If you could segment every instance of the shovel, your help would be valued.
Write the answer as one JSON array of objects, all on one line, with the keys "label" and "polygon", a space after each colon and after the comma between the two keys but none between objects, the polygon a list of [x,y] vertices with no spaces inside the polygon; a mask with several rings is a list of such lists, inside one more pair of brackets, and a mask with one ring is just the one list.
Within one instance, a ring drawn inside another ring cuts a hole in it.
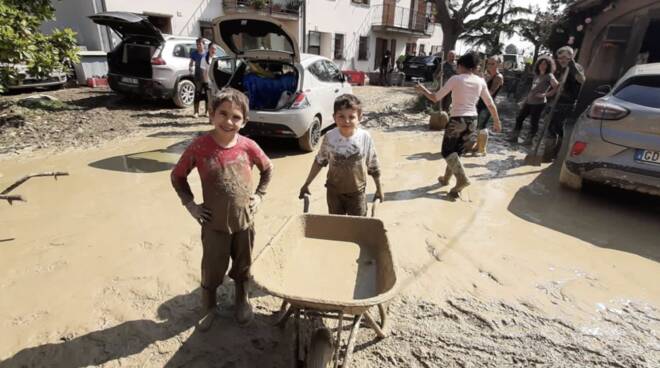
[{"label": "shovel", "polygon": [[568,75],[569,67],[567,66],[563,72],[561,78],[560,82],[559,87],[555,95],[553,100],[551,109],[549,113],[544,117],[544,128],[542,134],[536,144],[533,150],[533,153],[527,155],[524,160],[524,165],[540,166],[542,162],[542,155],[539,155],[539,149],[544,138],[547,133],[551,121],[554,115],[559,98],[563,90],[564,85]]}]

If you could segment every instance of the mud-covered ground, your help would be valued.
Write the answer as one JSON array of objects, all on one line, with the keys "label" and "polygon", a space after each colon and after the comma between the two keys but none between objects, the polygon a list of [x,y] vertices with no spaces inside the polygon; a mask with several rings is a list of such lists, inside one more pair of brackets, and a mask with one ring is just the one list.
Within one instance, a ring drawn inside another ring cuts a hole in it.
[{"label": "mud-covered ground", "polygon": [[[381,160],[386,200],[378,209],[398,264],[399,295],[389,304],[391,336],[380,341],[366,327],[359,332],[353,367],[660,367],[660,242],[660,199],[591,185],[583,194],[564,191],[557,184],[558,166],[526,167],[522,161],[528,149],[505,143],[505,134],[493,135],[486,157],[465,157],[464,164],[473,182],[458,201],[450,201],[435,179],[445,166],[438,152],[443,132],[429,132],[426,115],[409,109],[415,97],[410,88],[354,88],[365,104],[365,126],[369,127]],[[69,177],[32,179],[14,190],[29,202],[0,203],[0,296],[0,367],[291,367],[293,324],[282,330],[273,326],[280,301],[253,288],[254,323],[239,328],[231,318],[232,282],[228,281],[219,291],[221,317],[207,334],[194,329],[199,313],[199,266],[201,254],[199,227],[181,206],[169,183],[169,170],[193,135],[208,128],[204,118],[191,119],[189,110],[176,110],[165,104],[127,101],[102,90],[75,89],[53,92],[72,106],[89,99],[85,110],[50,112],[31,110],[23,128],[1,128],[0,190],[28,172],[69,171]],[[257,216],[257,254],[288,218],[302,211],[296,196],[314,156],[297,152],[293,142],[259,140],[277,168],[269,192]],[[45,133],[18,132],[41,121],[53,121],[63,136],[42,149],[33,144]],[[319,177],[312,186],[312,213],[326,212],[323,182]],[[516,105],[499,99],[506,132],[511,128]],[[19,154],[5,148],[6,141],[20,145]],[[199,196],[199,180],[193,172],[190,183]],[[78,120],[89,138],[80,140]],[[75,150],[68,149],[77,138],[79,143]]]}]

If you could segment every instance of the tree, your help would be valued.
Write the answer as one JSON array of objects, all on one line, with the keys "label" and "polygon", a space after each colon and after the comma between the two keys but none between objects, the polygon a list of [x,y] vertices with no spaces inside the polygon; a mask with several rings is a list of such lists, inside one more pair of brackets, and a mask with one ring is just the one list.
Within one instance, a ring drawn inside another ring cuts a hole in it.
[{"label": "tree", "polygon": [[476,46],[484,46],[488,55],[501,54],[503,45],[500,41],[503,33],[507,37],[511,37],[521,25],[523,19],[519,16],[530,14],[530,10],[526,8],[522,7],[513,6],[511,0],[499,0],[491,2],[486,8],[483,15],[466,23],[467,32],[463,35],[459,37],[467,43]]},{"label": "tree", "polygon": [[64,69],[66,59],[74,62],[78,61],[75,33],[70,29],[56,30],[50,35],[45,35],[39,31],[39,26],[45,21],[54,19],[54,9],[48,0],[0,0],[0,49],[0,92],[4,91],[9,83],[21,77],[13,65],[20,64],[26,64],[28,73],[36,77],[45,77],[55,70]]},{"label": "tree", "polygon": [[459,37],[467,30],[466,23],[467,18],[473,15],[484,11],[490,1],[486,0],[435,0],[437,16],[442,28],[443,34],[443,53],[446,54],[449,50],[453,50]]},{"label": "tree", "polygon": [[559,13],[551,10],[543,11],[542,12],[538,6],[537,7],[530,9],[535,15],[534,19],[525,19],[521,21],[518,30],[518,34],[534,45],[533,62],[536,62],[540,51],[543,46],[547,45],[553,31],[555,24],[559,21],[560,17]]}]

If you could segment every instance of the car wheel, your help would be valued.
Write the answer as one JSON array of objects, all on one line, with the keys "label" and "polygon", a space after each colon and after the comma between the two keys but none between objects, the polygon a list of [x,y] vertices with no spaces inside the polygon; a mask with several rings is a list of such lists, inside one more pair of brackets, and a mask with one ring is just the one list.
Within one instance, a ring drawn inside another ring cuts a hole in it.
[{"label": "car wheel", "polygon": [[182,108],[188,107],[193,105],[195,93],[195,84],[191,81],[187,79],[183,79],[178,82],[175,88],[175,93],[173,97],[173,101],[177,107]]},{"label": "car wheel", "polygon": [[559,179],[560,185],[566,188],[578,191],[582,189],[583,181],[582,177],[569,171],[567,167],[565,161],[561,167]]},{"label": "car wheel", "polygon": [[304,135],[298,138],[299,147],[303,151],[307,152],[311,152],[315,149],[319,142],[321,138],[321,124],[320,119],[316,116],[313,121],[308,130]]}]

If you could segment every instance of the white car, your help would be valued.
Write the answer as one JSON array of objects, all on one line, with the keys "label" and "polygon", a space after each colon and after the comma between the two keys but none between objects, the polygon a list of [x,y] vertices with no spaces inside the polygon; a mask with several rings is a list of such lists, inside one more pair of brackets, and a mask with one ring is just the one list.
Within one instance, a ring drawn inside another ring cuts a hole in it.
[{"label": "white car", "polygon": [[352,93],[352,88],[336,64],[327,58],[316,55],[300,54],[296,39],[284,29],[282,24],[267,17],[258,15],[237,14],[216,19],[213,24],[217,40],[222,40],[222,47],[234,55],[216,60],[211,78],[217,88],[230,86],[246,93],[250,100],[250,110],[248,122],[243,131],[246,135],[252,135],[291,138],[297,138],[301,151],[312,152],[320,141],[322,131],[334,124],[333,115],[334,100],[341,94]]}]

